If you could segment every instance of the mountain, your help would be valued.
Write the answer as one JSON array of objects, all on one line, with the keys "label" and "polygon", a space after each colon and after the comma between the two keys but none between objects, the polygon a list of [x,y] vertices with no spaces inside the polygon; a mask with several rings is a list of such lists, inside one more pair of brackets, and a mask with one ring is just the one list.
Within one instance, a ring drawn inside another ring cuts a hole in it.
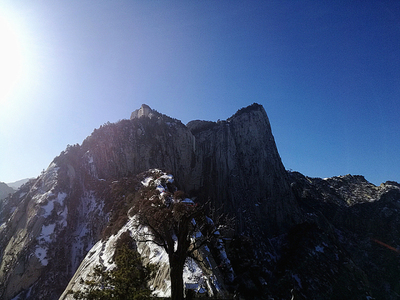
[{"label": "mountain", "polygon": [[14,189],[5,183],[1,182],[0,183],[0,200],[4,199],[5,198],[10,194],[14,192]]},{"label": "mountain", "polygon": [[21,186],[26,183],[30,180],[34,179],[32,178],[25,178],[27,179],[22,179],[14,182],[8,183],[7,184],[8,186],[14,188],[12,189],[16,190]]},{"label": "mountain", "polygon": [[[360,176],[347,175],[324,179],[307,177],[299,173],[286,171],[279,156],[266,112],[261,105],[254,104],[240,110],[227,120],[215,122],[195,120],[185,125],[178,120],[162,114],[145,105],[132,113],[130,119],[102,125],[79,145],[68,146],[37,179],[28,182],[2,202],[0,217],[0,299],[72,299],[69,290],[79,290],[97,263],[111,269],[114,265],[113,256],[119,240],[127,234],[134,239],[147,231],[129,211],[132,206],[150,187],[146,185],[148,180],[164,182],[173,178],[173,185],[198,204],[211,203],[210,217],[217,218],[223,213],[235,222],[232,228],[221,227],[221,235],[199,253],[204,264],[188,261],[184,274],[187,287],[199,287],[200,280],[206,282],[203,292],[221,297],[237,296],[247,299],[397,299],[400,292],[397,276],[399,272],[400,222],[398,211],[400,207],[400,184],[388,181],[380,186],[373,185]],[[152,244],[137,242],[138,251],[145,260],[158,264],[157,276],[151,284],[158,296],[169,294],[169,278],[165,252]]]}]

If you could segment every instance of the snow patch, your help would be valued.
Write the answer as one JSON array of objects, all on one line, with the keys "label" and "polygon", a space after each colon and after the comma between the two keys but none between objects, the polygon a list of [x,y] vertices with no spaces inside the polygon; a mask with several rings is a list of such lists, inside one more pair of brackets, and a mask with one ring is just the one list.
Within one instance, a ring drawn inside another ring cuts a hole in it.
[{"label": "snow patch", "polygon": [[48,260],[46,254],[47,256],[47,249],[43,248],[44,247],[37,246],[35,250],[35,255],[40,261],[43,266],[47,266],[48,264]]},{"label": "snow patch", "polygon": [[103,212],[104,203],[97,200],[93,191],[87,191],[84,195],[80,200],[79,205],[79,220],[83,220],[78,223],[78,224],[74,233],[74,240],[71,247],[71,257],[73,264],[72,266],[74,270],[77,269],[85,253],[92,248],[95,242],[91,233],[91,229],[88,225],[86,219],[95,220],[100,217],[105,217],[102,212]]},{"label": "snow patch", "polygon": [[153,177],[150,176],[150,177],[145,178],[142,182],[141,180],[142,185],[146,186],[147,188],[151,182],[152,181],[154,180]]},{"label": "snow patch", "polygon": [[38,199],[40,202],[38,203],[42,203],[47,200],[47,204],[41,206],[44,210],[44,215],[42,215],[46,218],[51,215],[52,212],[54,208],[54,204],[57,203],[61,206],[64,206],[64,199],[66,198],[67,194],[65,193],[58,193],[57,197],[54,199],[48,200],[48,198],[54,195],[52,191],[52,190],[48,192],[42,195],[43,196]]},{"label": "snow patch", "polygon": [[49,243],[52,241],[51,236],[54,232],[54,231],[56,224],[50,224],[48,225],[43,225],[42,228],[41,233],[39,237],[40,240],[43,240]]},{"label": "snow patch", "polygon": [[[91,248],[75,273],[77,277],[73,278],[73,290],[79,290],[83,289],[82,282],[89,279],[89,275],[93,272],[95,266],[100,265],[104,266],[107,270],[111,270],[115,265],[113,258],[117,241],[123,232],[129,232],[131,236],[136,242],[137,246],[137,250],[146,263],[157,264],[157,272],[153,281],[154,295],[158,297],[170,297],[171,286],[171,282],[168,275],[169,271],[169,258],[167,253],[164,248],[154,243],[154,237],[148,227],[139,224],[138,218],[133,215],[128,221],[116,234],[111,236],[106,240],[100,240]],[[215,275],[204,275],[202,270],[198,264],[192,259],[188,258],[185,263],[183,273],[183,278],[185,286],[198,291],[196,292],[207,292],[209,296],[213,296],[213,290],[221,291],[221,287]],[[159,190],[164,189],[167,182],[173,182],[173,176],[162,173],[163,175],[154,179],[155,176],[148,176],[141,181],[142,185],[147,187],[151,186]],[[234,275],[229,259],[228,259],[221,239],[219,239],[218,247],[223,266],[231,270],[232,280]],[[87,195],[86,200],[82,200],[82,213],[95,209],[94,195]],[[87,234],[85,226],[82,226],[77,242],[82,241],[82,237]],[[211,272],[213,269],[213,262],[205,255],[204,260],[208,262]],[[149,171],[155,174],[159,175],[161,171],[155,169]],[[211,255],[210,250],[207,246],[204,252]],[[208,224],[213,224],[212,219],[207,218]],[[189,199],[185,199],[190,205],[194,202]],[[193,235],[200,236],[200,232]],[[193,219],[192,224],[196,224]]]},{"label": "snow patch", "polygon": [[[56,213],[58,217],[56,221],[46,225],[42,225],[40,233],[36,239],[37,241],[37,245],[35,249],[35,255],[40,261],[42,265],[46,266],[48,262],[46,255],[47,255],[48,245],[53,242],[53,235],[58,224],[58,228],[67,226],[67,218],[68,210],[66,206],[64,205],[64,201],[67,195],[66,193],[58,193],[56,197],[54,197],[53,187],[50,191],[38,195],[35,200],[37,204],[39,204],[44,211],[41,215],[45,218],[48,218],[53,212],[57,203],[60,208]],[[43,203],[47,203],[43,205]]]},{"label": "snow patch", "polygon": [[[151,186],[153,183],[160,192],[161,193],[165,190],[164,185],[163,187],[162,182],[166,182],[173,183],[174,181],[173,175],[164,173],[164,174],[159,177],[155,179],[154,176],[150,176],[141,181],[142,185],[146,186],[147,188],[150,184]],[[161,170],[155,169],[151,169],[153,170],[149,170],[153,173],[162,173]]]}]

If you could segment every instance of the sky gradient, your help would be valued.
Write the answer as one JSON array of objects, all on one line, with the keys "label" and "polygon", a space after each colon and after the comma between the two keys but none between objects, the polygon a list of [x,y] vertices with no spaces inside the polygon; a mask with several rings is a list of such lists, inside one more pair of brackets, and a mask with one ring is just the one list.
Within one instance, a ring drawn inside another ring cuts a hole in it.
[{"label": "sky gradient", "polygon": [[129,118],[131,112],[145,103],[157,111],[186,122],[195,119],[211,120],[226,119],[239,109],[255,102],[263,105],[269,117],[276,143],[285,167],[313,177],[328,177],[348,174],[363,175],[375,185],[388,180],[400,181],[400,1],[159,1],[43,0],[39,1],[3,0],[0,4],[0,140],[0,181],[10,182],[29,177],[36,177],[69,144],[81,143],[94,129],[105,123]]}]

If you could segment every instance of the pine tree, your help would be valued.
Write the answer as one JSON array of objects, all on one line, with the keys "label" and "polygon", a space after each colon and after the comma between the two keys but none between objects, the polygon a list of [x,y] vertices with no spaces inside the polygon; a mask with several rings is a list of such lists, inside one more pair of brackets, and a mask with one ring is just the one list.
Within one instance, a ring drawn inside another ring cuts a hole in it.
[{"label": "pine tree", "polygon": [[142,300],[151,298],[151,291],[147,286],[148,280],[153,276],[154,266],[152,265],[143,266],[141,258],[138,252],[124,243],[116,251],[115,259],[116,267],[110,271],[105,270],[102,266],[96,266],[90,280],[85,281],[86,287],[84,291],[73,292],[74,299],[103,300],[109,299],[124,300]]}]

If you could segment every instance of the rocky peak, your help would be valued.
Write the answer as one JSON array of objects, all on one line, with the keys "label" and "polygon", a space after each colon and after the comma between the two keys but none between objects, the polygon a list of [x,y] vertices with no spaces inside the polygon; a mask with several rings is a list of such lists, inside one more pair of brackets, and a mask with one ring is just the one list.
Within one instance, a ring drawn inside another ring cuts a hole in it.
[{"label": "rocky peak", "polygon": [[[258,104],[254,104],[240,110],[227,120],[214,123],[203,121],[190,122],[187,126],[195,137],[196,145],[196,172],[203,195],[211,198],[213,203],[227,212],[236,215],[239,232],[261,237],[265,234],[274,234],[299,221],[300,217],[299,211],[288,183],[287,175],[278,153],[267,115],[263,107]],[[266,219],[265,214],[271,211],[275,212]]]},{"label": "rocky peak", "polygon": [[267,118],[268,119],[267,115],[262,105],[261,105],[257,103],[253,103],[253,104],[243,108],[239,109],[234,115],[227,119],[227,121],[229,121],[240,116],[240,115],[248,113],[253,113],[260,112],[263,116],[263,118]]},{"label": "rocky peak", "polygon": [[152,118],[155,115],[153,111],[148,105],[144,104],[142,104],[140,108],[132,112],[130,119],[132,120],[132,119],[144,117]]}]

